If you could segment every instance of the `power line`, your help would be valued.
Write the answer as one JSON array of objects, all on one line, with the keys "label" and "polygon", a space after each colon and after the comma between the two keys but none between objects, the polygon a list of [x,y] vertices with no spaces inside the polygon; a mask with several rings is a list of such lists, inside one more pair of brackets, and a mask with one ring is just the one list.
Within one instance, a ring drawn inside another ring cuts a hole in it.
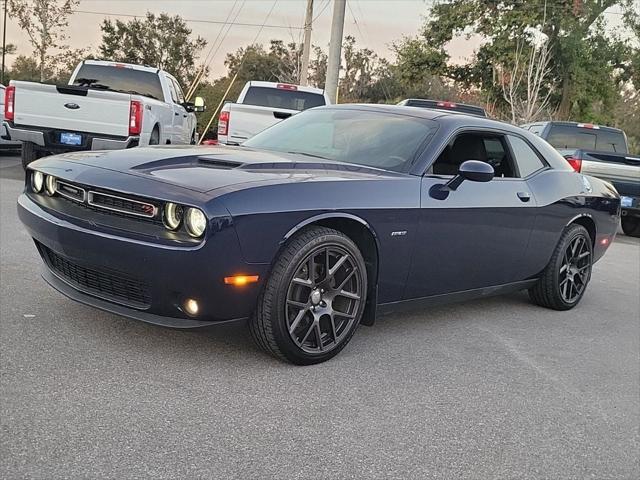
[{"label": "power line", "polygon": [[[275,28],[291,30],[291,29],[302,30],[304,27],[296,27],[288,25],[264,24],[255,23],[235,22],[227,23],[223,21],[198,19],[187,19],[183,18],[184,22],[197,23],[231,25],[236,26],[259,27],[262,29],[267,28]],[[121,17],[134,18],[145,18],[147,15],[139,15],[119,13],[109,12],[103,12],[83,10],[73,10],[73,13],[87,14],[96,15]]]}]

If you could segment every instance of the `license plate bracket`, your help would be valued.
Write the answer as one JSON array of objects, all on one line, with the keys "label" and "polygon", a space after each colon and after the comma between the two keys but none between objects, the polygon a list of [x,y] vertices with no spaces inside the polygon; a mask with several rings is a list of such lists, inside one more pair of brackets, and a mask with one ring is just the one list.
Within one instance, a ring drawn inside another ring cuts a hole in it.
[{"label": "license plate bracket", "polygon": [[74,133],[66,132],[61,132],[60,135],[60,143],[62,144],[74,146],[80,146],[82,143],[82,135]]}]

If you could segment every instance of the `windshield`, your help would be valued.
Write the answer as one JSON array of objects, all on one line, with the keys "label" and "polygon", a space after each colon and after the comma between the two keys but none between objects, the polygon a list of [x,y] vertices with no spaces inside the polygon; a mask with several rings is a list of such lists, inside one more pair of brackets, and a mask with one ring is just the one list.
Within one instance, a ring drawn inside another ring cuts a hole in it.
[{"label": "windshield", "polygon": [[437,123],[431,120],[404,115],[353,109],[339,109],[323,108],[303,112],[273,126],[246,141],[243,145],[252,148],[300,154],[337,161],[362,165],[406,173],[423,142],[437,130]]},{"label": "windshield", "polygon": [[135,94],[161,100],[164,99],[162,88],[158,75],[156,73],[137,70],[125,67],[87,64],[83,64],[80,68],[74,80],[73,84],[77,86],[84,86],[92,89],[113,91],[123,93]]}]

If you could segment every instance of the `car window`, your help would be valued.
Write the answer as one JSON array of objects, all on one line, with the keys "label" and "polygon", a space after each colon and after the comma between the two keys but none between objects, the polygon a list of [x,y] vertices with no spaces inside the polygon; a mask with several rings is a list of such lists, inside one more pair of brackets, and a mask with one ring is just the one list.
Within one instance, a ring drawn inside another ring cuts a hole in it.
[{"label": "car window", "polygon": [[242,104],[302,111],[314,107],[325,105],[325,99],[323,95],[309,92],[305,92],[281,88],[253,87],[249,87]]},{"label": "car window", "polygon": [[270,150],[281,152],[294,152],[341,162],[351,163],[402,172],[408,171],[413,160],[425,141],[430,138],[437,129],[437,123],[431,120],[409,116],[362,110],[338,109],[322,109],[303,112],[273,126],[246,141],[243,145],[252,148]]},{"label": "car window", "polygon": [[512,178],[517,176],[509,151],[506,146],[504,136],[499,134],[479,132],[461,133],[446,147],[433,164],[431,172],[436,175],[456,175],[461,164],[468,160],[477,160],[489,163],[494,169],[495,177],[500,178]]},{"label": "car window", "polygon": [[181,88],[179,84],[176,80],[172,79],[171,78],[171,82],[174,86],[178,101],[177,103],[181,103],[180,104],[184,103],[184,95]]},{"label": "car window", "polygon": [[597,131],[596,136],[596,150],[606,152],[627,153],[626,143],[624,135],[621,131],[609,130],[604,130],[602,129]]},{"label": "car window", "polygon": [[143,71],[123,66],[113,65],[105,65],[83,64],[80,68],[74,80],[73,84],[77,86],[84,86],[91,89],[115,91],[125,93],[136,94],[160,100],[164,100],[164,96],[159,76],[153,72]]},{"label": "car window", "polygon": [[167,83],[170,93],[171,98],[174,103],[179,103],[177,95],[173,81],[168,77],[165,77],[167,81]]},{"label": "car window", "polygon": [[545,165],[534,150],[522,139],[512,135],[508,135],[508,139],[520,174],[520,177],[525,178],[537,171],[545,167]]}]

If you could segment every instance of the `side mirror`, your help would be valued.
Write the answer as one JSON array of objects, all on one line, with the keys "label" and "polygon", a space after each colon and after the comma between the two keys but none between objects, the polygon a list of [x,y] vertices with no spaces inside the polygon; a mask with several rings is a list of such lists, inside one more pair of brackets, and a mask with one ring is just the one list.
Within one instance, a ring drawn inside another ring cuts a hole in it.
[{"label": "side mirror", "polygon": [[495,174],[492,166],[486,162],[475,160],[467,160],[460,165],[457,175],[445,184],[437,184],[432,186],[429,191],[430,197],[440,200],[446,199],[451,191],[455,191],[465,180],[477,182],[488,182],[492,180]]},{"label": "side mirror", "polygon": [[494,170],[492,166],[486,162],[474,160],[469,160],[462,163],[459,168],[458,176],[463,177],[463,180],[466,180],[478,182],[490,182],[494,177]]},{"label": "side mirror", "polygon": [[206,109],[205,100],[201,97],[196,97],[194,100],[194,108],[195,112],[204,112]]}]

